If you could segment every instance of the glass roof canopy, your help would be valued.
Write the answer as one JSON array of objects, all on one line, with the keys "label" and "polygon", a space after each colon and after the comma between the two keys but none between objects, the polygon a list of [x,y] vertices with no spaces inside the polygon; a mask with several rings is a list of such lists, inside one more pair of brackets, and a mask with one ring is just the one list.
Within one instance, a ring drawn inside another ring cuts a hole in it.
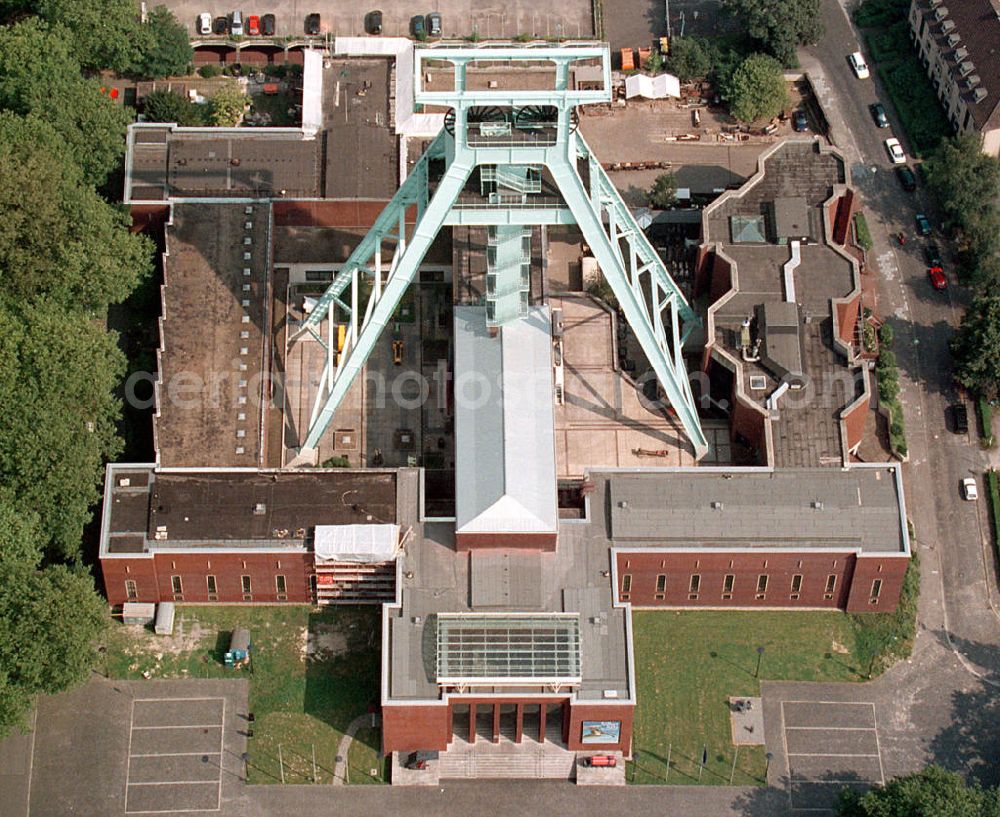
[{"label": "glass roof canopy", "polygon": [[477,685],[516,686],[564,686],[581,684],[580,622],[578,613],[439,613],[437,617],[437,681],[438,685],[463,687]]}]

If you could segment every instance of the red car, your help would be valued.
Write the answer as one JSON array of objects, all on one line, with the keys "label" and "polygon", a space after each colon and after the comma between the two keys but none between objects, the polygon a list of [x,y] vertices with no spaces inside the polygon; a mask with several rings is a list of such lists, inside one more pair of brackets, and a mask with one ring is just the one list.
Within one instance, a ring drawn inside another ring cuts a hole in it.
[{"label": "red car", "polygon": [[257,15],[252,15],[248,17],[248,35],[260,35],[260,17]]},{"label": "red car", "polygon": [[948,283],[947,277],[940,266],[930,267],[928,271],[928,276],[933,287],[938,290],[943,290],[947,289]]}]

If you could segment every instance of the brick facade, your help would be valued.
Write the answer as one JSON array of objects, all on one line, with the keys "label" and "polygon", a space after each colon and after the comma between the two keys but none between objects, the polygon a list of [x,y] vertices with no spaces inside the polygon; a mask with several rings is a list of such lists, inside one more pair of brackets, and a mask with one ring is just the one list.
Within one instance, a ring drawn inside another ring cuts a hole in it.
[{"label": "brick facade", "polygon": [[[857,556],[855,552],[831,553],[734,553],[619,551],[616,556],[619,599],[640,607],[822,608],[890,612],[897,607],[908,558],[895,554]],[[872,601],[873,581],[881,580],[876,600]]]},{"label": "brick facade", "polygon": [[[174,553],[161,551],[148,556],[102,558],[101,562],[106,594],[111,605],[118,605],[130,600],[142,602],[181,601],[192,603],[280,603],[313,603],[310,579],[314,572],[312,552],[290,550],[282,552],[252,552]],[[215,576],[216,594],[209,596],[208,576]],[[128,598],[127,581],[135,582],[135,599]],[[250,594],[243,593],[243,576],[250,577]],[[182,593],[174,594],[173,579],[179,577]],[[284,576],[285,594],[279,594],[278,576]]]},{"label": "brick facade", "polygon": [[491,548],[526,549],[552,552],[556,550],[557,542],[557,533],[518,534],[484,533],[457,533],[455,537],[456,550],[460,552],[477,549]]},{"label": "brick facade", "polygon": [[[493,740],[498,740],[501,728],[515,727],[515,740],[522,735],[525,715],[531,708],[537,720],[531,725],[542,733],[529,735],[536,740],[541,737],[560,738],[571,751],[620,751],[629,755],[632,740],[634,704],[599,704],[554,698],[461,696],[452,698],[447,705],[439,703],[405,705],[389,704],[382,707],[383,739],[383,753],[425,750],[445,750],[454,733],[468,739],[476,736],[477,719],[491,719]],[[585,721],[620,721],[621,726],[618,743],[600,744],[583,742],[583,725]],[[490,736],[480,733],[476,740],[489,740]],[[540,715],[544,706],[545,716]]]}]

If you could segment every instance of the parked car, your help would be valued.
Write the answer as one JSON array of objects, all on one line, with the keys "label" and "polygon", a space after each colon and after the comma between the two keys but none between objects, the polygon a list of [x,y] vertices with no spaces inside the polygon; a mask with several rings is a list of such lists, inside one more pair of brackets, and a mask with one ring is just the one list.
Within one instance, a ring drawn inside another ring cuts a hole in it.
[{"label": "parked car", "polygon": [[943,291],[947,289],[948,285],[947,277],[941,267],[931,267],[928,271],[929,280],[934,288],[940,291]]},{"label": "parked car", "polygon": [[870,112],[878,128],[885,128],[889,127],[889,123],[884,106],[880,103],[875,103],[870,106]]},{"label": "parked car", "polygon": [[849,54],[848,61],[856,76],[860,79],[866,79],[870,76],[868,68],[860,51]]},{"label": "parked car", "polygon": [[805,132],[809,130],[807,118],[805,111],[801,108],[794,111],[792,124],[795,132]]},{"label": "parked car", "polygon": [[952,405],[951,410],[953,421],[953,429],[955,434],[965,434],[969,431],[968,411],[964,402]]},{"label": "parked car", "polygon": [[319,13],[312,13],[306,16],[305,25],[306,33],[311,36],[315,36],[320,34],[321,26],[321,17]]},{"label": "parked car", "polygon": [[247,33],[252,36],[256,36],[260,34],[260,17],[257,15],[249,15],[247,23]]},{"label": "parked car", "polygon": [[212,18],[210,14],[204,11],[203,13],[199,14],[197,20],[197,33],[201,35],[207,35],[212,33]]},{"label": "parked car", "polygon": [[901,185],[906,192],[912,192],[916,190],[916,176],[906,164],[895,167],[895,171]]},{"label": "parked car", "polygon": [[422,39],[426,38],[427,34],[423,15],[414,15],[410,21],[410,32],[413,37],[417,39]]},{"label": "parked car", "polygon": [[940,251],[937,245],[933,243],[930,243],[924,246],[924,253],[925,259],[929,267],[943,267],[943,261],[941,257]]},{"label": "parked car", "polygon": [[217,35],[223,35],[227,33],[229,25],[227,17],[223,16],[215,17],[214,26],[214,33]]},{"label": "parked car", "polygon": [[930,222],[926,215],[920,213],[915,216],[915,222],[918,233],[922,236],[928,236],[932,231],[932,227]]},{"label": "parked car", "polygon": [[442,18],[440,12],[432,12],[427,15],[427,27],[430,37],[441,37],[442,33]]},{"label": "parked car", "polygon": [[244,32],[242,11],[233,11],[230,15],[230,23],[229,27],[231,36],[242,36]]},{"label": "parked car", "polygon": [[906,157],[899,140],[893,137],[886,139],[884,143],[887,151],[893,164],[902,164],[906,162]]},{"label": "parked car", "polygon": [[261,19],[261,31],[264,36],[274,36],[275,32],[275,15],[270,13],[262,16]]},{"label": "parked car", "polygon": [[963,478],[961,485],[963,498],[968,501],[973,501],[978,500],[978,489],[975,479],[971,477]]},{"label": "parked car", "polygon": [[368,13],[365,18],[365,29],[368,34],[374,35],[378,35],[382,33],[382,12],[379,10],[373,10]]}]

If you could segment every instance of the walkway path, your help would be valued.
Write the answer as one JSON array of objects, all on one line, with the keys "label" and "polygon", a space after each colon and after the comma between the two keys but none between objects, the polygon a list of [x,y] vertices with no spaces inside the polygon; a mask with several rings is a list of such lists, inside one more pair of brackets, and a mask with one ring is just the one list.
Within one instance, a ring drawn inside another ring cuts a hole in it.
[{"label": "walkway path", "polygon": [[357,717],[349,724],[338,745],[333,780],[333,785],[344,785],[347,781],[350,748],[355,736],[360,729],[370,722],[372,714],[366,714]]}]

